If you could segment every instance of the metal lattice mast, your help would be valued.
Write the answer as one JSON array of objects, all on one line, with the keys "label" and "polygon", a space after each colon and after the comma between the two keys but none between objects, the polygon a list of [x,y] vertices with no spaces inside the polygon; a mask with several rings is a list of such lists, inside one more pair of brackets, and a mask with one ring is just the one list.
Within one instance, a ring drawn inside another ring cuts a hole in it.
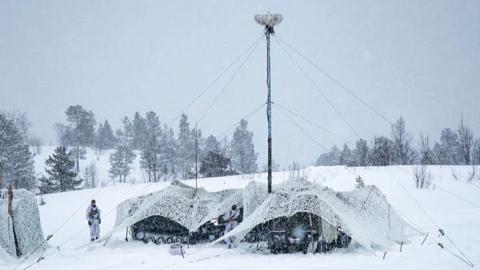
[{"label": "metal lattice mast", "polygon": [[273,33],[274,35],[274,26],[280,23],[283,19],[282,15],[278,14],[260,14],[255,16],[255,21],[259,24],[265,27],[265,32],[267,52],[267,77],[266,82],[268,91],[267,100],[267,111],[268,133],[268,138],[267,140],[268,146],[268,193],[272,193],[272,126],[271,107],[272,103],[271,96],[271,72],[270,49],[270,38]]}]

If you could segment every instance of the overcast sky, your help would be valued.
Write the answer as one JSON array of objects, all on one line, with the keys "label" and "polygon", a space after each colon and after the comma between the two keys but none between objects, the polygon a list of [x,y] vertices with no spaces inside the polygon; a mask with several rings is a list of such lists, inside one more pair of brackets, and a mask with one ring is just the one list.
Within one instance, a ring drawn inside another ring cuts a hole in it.
[{"label": "overcast sky", "polygon": [[[278,35],[336,78],[391,120],[403,115],[411,132],[428,134],[436,141],[442,127],[456,127],[462,114],[467,124],[473,127],[476,134],[480,135],[480,2],[471,0],[455,1],[228,1],[19,1],[2,0],[0,4],[0,109],[25,111],[33,123],[34,132],[44,138],[46,143],[55,143],[54,123],[65,121],[64,111],[68,105],[79,104],[95,113],[97,121],[108,120],[117,128],[122,116],[152,110],[158,113],[162,122],[170,123],[177,114],[228,65],[263,32],[253,19],[254,14],[269,11],[283,13],[284,21],[275,29]],[[299,113],[353,142],[357,137],[284,53],[274,39],[272,45],[272,84],[274,101]],[[199,125],[205,134],[220,134],[266,100],[265,72],[265,43],[263,39],[244,66]],[[306,63],[298,59],[303,68],[362,137],[391,133],[386,122]],[[312,162],[324,150],[275,109],[273,116],[274,159],[282,164],[298,161],[304,163]],[[259,164],[264,164],[266,148],[266,114],[262,111],[252,117],[249,124],[254,133],[257,150],[260,154]],[[228,73],[193,106],[186,112],[193,123],[203,113],[233,73]],[[343,140],[322,131],[301,120],[296,121],[319,142],[328,148],[334,143],[343,144]]]}]

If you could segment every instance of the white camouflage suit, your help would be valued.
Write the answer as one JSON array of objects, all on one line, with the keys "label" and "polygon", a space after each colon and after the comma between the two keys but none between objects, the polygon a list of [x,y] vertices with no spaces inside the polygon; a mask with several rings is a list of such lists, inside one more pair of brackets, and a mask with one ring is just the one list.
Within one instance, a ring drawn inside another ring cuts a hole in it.
[{"label": "white camouflage suit", "polygon": [[[230,210],[223,215],[223,220],[227,221],[226,222],[225,230],[225,234],[227,233],[236,227],[239,223],[238,224],[238,219],[240,215],[240,211],[238,210]],[[226,244],[230,247],[234,240],[235,240],[234,237],[230,237],[225,239]]]},{"label": "white camouflage suit", "polygon": [[87,209],[86,213],[86,217],[89,224],[90,230],[90,238],[92,241],[98,239],[100,234],[100,210],[98,207],[90,205]]}]

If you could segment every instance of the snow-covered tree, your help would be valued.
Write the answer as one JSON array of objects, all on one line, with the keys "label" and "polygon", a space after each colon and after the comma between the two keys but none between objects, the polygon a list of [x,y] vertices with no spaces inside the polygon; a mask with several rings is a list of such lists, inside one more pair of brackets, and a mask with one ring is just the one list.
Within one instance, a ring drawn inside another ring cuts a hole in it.
[{"label": "snow-covered tree", "polygon": [[37,147],[37,152],[39,151],[39,147],[42,143],[42,139],[34,134],[31,129],[32,124],[28,117],[26,113],[20,111],[14,110],[12,111],[8,111],[4,112],[7,118],[13,121],[15,125],[20,133],[22,137],[27,143],[28,145],[32,146]]},{"label": "snow-covered tree", "polygon": [[101,150],[105,150],[112,149],[116,146],[117,141],[113,133],[113,131],[107,119],[106,121],[105,119],[104,123],[100,123],[97,129],[96,135],[95,138],[95,145],[96,149]]},{"label": "snow-covered tree", "polygon": [[446,128],[441,131],[440,143],[436,143],[433,150],[438,164],[445,165],[452,165],[459,164],[460,159],[458,155],[459,144],[458,140],[458,136],[456,132],[449,128]]},{"label": "snow-covered tree", "polygon": [[159,163],[161,176],[164,180],[172,180],[176,178],[178,172],[177,163],[177,154],[176,156],[177,146],[176,141],[174,135],[173,129],[169,128],[165,125],[161,132],[161,136],[159,148],[160,155],[159,159]]},{"label": "snow-covered tree", "polygon": [[182,178],[186,179],[193,176],[193,169],[195,162],[195,129],[190,129],[190,125],[187,116],[182,113],[179,125],[179,130],[177,142],[178,148],[177,156],[178,158],[178,164],[181,175]]},{"label": "snow-covered tree", "polygon": [[354,158],[352,152],[346,143],[345,145],[344,143],[342,151],[340,153],[340,165],[343,165],[352,166],[356,163],[354,163]]},{"label": "snow-covered tree", "polygon": [[202,158],[200,168],[199,172],[204,176],[207,177],[212,177],[223,176],[229,174],[230,159],[224,155],[221,151],[210,151]]},{"label": "snow-covered tree", "polygon": [[145,120],[146,126],[146,133],[145,140],[143,144],[141,156],[141,166],[147,173],[149,182],[157,182],[160,177],[159,170],[160,172],[160,152],[159,145],[161,134],[160,122],[158,117],[156,113],[152,111],[147,112]]},{"label": "snow-covered tree", "polygon": [[217,140],[215,136],[211,135],[205,140],[205,146],[203,150],[203,154],[201,159],[200,172],[203,176],[208,177],[222,176],[230,174],[229,169],[231,162],[230,158],[225,154],[227,153],[222,149],[221,145]]},{"label": "snow-covered tree", "polygon": [[364,180],[360,177],[362,176],[358,176],[355,180],[356,180],[356,183],[355,188],[360,189],[365,187],[365,185]]},{"label": "snow-covered tree", "polygon": [[94,161],[92,161],[89,165],[85,167],[83,177],[84,175],[84,187],[87,188],[93,188],[97,187],[97,169],[96,162]]},{"label": "snow-covered tree", "polygon": [[72,161],[76,164],[78,164],[77,161],[84,160],[86,159],[86,154],[87,152],[85,148],[79,147],[81,148],[75,148],[75,147],[68,150],[67,154]]},{"label": "snow-covered tree", "polygon": [[412,164],[415,159],[415,152],[411,144],[412,140],[406,129],[406,121],[401,116],[392,126],[391,138],[393,142],[393,155],[392,164],[398,164],[403,165]]},{"label": "snow-covered tree", "polygon": [[119,143],[127,143],[131,145],[133,140],[133,127],[132,123],[129,118],[125,116],[121,119],[122,127],[121,129],[117,129],[115,133],[119,141]]},{"label": "snow-covered tree", "polygon": [[246,120],[242,119],[239,126],[235,129],[231,143],[232,159],[232,166],[234,170],[240,173],[245,174],[253,173],[257,171],[257,154],[255,151],[253,140],[253,132],[248,130],[248,123]]},{"label": "snow-covered tree", "polygon": [[38,187],[40,194],[45,194],[52,193],[58,191],[58,185],[54,182],[48,177],[44,175],[43,175],[37,179],[39,183]]},{"label": "snow-covered tree", "polygon": [[85,147],[94,145],[95,135],[95,118],[93,112],[85,110],[81,105],[72,105],[67,108],[66,113],[68,125],[57,124],[57,131],[59,134],[60,141],[62,145],[73,146],[76,150],[75,149],[76,160],[75,164],[77,174],[79,171],[80,153],[80,149]]},{"label": "snow-covered tree", "polygon": [[13,120],[9,119],[6,114],[0,112],[0,177],[3,181],[0,181],[0,189],[4,185],[11,183],[16,188],[24,188],[33,191],[35,188],[35,181],[33,161],[33,156],[30,151],[26,139],[22,135],[22,133],[15,124]]},{"label": "snow-covered tree", "polygon": [[338,147],[338,146],[335,145],[331,148],[330,152],[321,154],[317,160],[316,163],[317,166],[328,166],[339,165],[340,163],[340,151]]},{"label": "snow-covered tree", "polygon": [[128,144],[122,143],[118,144],[114,152],[110,156],[110,168],[109,172],[112,178],[118,178],[120,183],[126,183],[126,178],[130,173],[133,162],[135,158],[135,155],[131,148]]},{"label": "snow-covered tree", "polygon": [[205,145],[203,150],[207,153],[210,152],[217,152],[221,150],[221,146],[217,139],[214,135],[211,135],[207,137],[205,141]]},{"label": "snow-covered tree", "polygon": [[133,135],[132,141],[132,145],[133,149],[140,150],[145,142],[147,130],[146,129],[146,123],[144,118],[137,112],[135,112],[132,129]]},{"label": "snow-covered tree", "polygon": [[430,165],[435,163],[435,159],[433,150],[431,149],[429,137],[428,136],[420,135],[419,153],[420,157],[420,163],[423,165]]},{"label": "snow-covered tree", "polygon": [[393,141],[384,136],[374,137],[372,145],[369,156],[369,163],[374,166],[387,166],[391,164],[394,156],[394,145]]},{"label": "snow-covered tree", "polygon": [[367,141],[363,139],[359,139],[356,143],[356,146],[354,151],[353,152],[354,159],[357,166],[368,166],[368,157],[369,149]]},{"label": "snow-covered tree", "polygon": [[81,185],[82,181],[81,179],[76,179],[77,174],[74,170],[75,164],[69,157],[64,146],[60,146],[55,149],[53,154],[49,156],[45,163],[48,168],[45,169],[50,181],[50,190],[57,191],[62,191],[62,192],[76,189]]},{"label": "snow-covered tree", "polygon": [[461,158],[463,164],[469,165],[471,162],[471,155],[472,149],[474,145],[474,140],[473,133],[470,128],[466,125],[464,124],[463,117],[462,117],[459,125],[457,130],[459,147],[459,155]]},{"label": "snow-covered tree", "polygon": [[473,164],[480,165],[480,138],[478,139],[476,139],[475,142],[473,150],[473,159],[472,157]]}]

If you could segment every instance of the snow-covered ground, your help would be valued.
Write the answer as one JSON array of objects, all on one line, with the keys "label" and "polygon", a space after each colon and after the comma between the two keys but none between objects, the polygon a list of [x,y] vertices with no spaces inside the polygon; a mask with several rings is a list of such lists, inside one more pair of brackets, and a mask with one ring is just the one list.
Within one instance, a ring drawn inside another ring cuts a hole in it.
[{"label": "snow-covered ground", "polygon": [[[466,269],[470,268],[445,250],[440,249],[436,243],[443,242],[448,249],[455,251],[454,247],[443,237],[438,238],[437,228],[433,223],[437,223],[455,243],[476,264],[480,264],[480,181],[472,185],[465,180],[472,168],[467,166],[433,166],[429,167],[433,177],[433,188],[428,190],[415,190],[412,166],[371,167],[367,168],[321,167],[308,167],[300,172],[311,180],[337,190],[349,190],[354,188],[356,176],[360,175],[367,184],[376,184],[401,216],[430,235],[422,246],[423,235],[410,236],[410,243],[405,244],[401,253],[399,245],[391,248],[383,260],[384,252],[370,253],[360,248],[318,255],[306,254],[270,255],[248,252],[242,247],[229,250],[222,246],[199,245],[187,248],[185,258],[169,255],[167,246],[146,245],[135,241],[124,242],[122,235],[117,235],[105,246],[100,243],[90,244],[85,213],[89,200],[94,197],[102,211],[102,235],[107,234],[113,227],[115,219],[115,208],[123,199],[155,191],[165,187],[168,183],[145,184],[137,163],[134,172],[135,184],[111,185],[101,188],[54,194],[43,196],[47,204],[39,207],[45,236],[53,233],[53,237],[49,242],[52,248],[29,259],[17,269],[23,269],[42,255],[45,259],[31,268],[36,269],[137,269],[296,269]],[[240,176],[200,179],[198,185],[212,191],[228,188],[244,187],[252,180],[266,183],[266,174],[257,174],[251,177]],[[108,155],[104,154],[97,157],[89,151],[83,165],[95,160],[97,164],[98,176],[103,182],[108,182]],[[36,167],[38,171],[43,170],[43,161],[52,149],[48,151],[44,148],[42,154],[37,156]],[[286,181],[289,177],[289,172],[279,172],[274,174],[274,182]],[[0,253],[0,269],[11,269],[19,262],[2,262]],[[185,180],[186,184],[195,185],[195,180]],[[426,210],[418,207],[417,202]]]}]

